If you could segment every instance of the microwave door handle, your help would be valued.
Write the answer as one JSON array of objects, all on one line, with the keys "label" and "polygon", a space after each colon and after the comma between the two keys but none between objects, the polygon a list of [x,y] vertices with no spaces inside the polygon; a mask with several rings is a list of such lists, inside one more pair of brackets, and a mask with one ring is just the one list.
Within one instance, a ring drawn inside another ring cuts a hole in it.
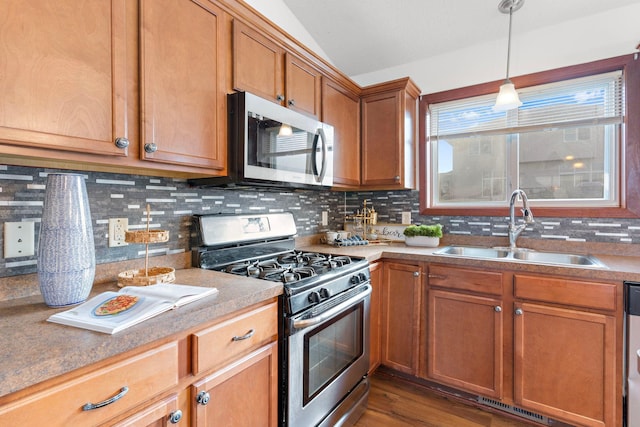
[{"label": "microwave door handle", "polygon": [[[321,182],[324,177],[326,171],[327,155],[327,147],[326,136],[322,128],[318,128],[317,132],[315,136],[313,145],[312,149],[313,155],[312,154],[313,164],[313,172],[316,178],[316,181]],[[321,169],[319,173],[318,172],[316,159],[315,154],[317,147],[319,137],[322,144],[322,160]]]}]

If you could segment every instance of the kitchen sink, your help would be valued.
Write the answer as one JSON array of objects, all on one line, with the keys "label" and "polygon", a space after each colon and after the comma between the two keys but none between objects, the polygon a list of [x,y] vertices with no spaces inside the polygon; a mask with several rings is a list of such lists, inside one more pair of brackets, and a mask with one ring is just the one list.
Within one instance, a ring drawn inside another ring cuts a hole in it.
[{"label": "kitchen sink", "polygon": [[497,247],[493,248],[485,247],[461,246],[447,246],[434,252],[434,254],[483,259],[503,260],[539,264],[546,264],[593,268],[608,268],[603,263],[593,256],[551,252],[542,252],[524,248],[519,248],[513,249],[506,247]]},{"label": "kitchen sink", "polygon": [[504,258],[509,255],[509,251],[502,248],[475,247],[467,246],[448,246],[434,252],[435,254],[450,255],[455,255],[465,257],[494,259],[497,258]]}]

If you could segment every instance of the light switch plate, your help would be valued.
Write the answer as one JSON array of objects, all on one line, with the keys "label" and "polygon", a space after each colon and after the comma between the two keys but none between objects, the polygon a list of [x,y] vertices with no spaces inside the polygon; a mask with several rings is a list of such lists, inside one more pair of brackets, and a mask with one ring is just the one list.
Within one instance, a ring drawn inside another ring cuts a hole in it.
[{"label": "light switch plate", "polygon": [[24,221],[26,222],[4,222],[4,258],[8,258],[32,256],[34,255],[34,222]]}]

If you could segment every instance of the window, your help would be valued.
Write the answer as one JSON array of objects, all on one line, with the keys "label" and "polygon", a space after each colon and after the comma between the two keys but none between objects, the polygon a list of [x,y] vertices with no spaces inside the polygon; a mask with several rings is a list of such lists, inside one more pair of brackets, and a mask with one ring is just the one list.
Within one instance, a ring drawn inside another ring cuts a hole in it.
[{"label": "window", "polygon": [[637,63],[627,56],[624,61],[619,58],[528,76],[531,84],[521,84],[515,79],[523,105],[518,109],[502,112],[492,111],[497,85],[483,85],[421,97],[421,139],[425,182],[421,187],[421,209],[423,214],[502,214],[513,190],[520,188],[526,192],[537,213],[543,208],[542,216],[570,216],[579,211],[591,216],[636,216],[629,203],[634,204],[635,198],[628,199],[626,180],[637,167],[624,161],[630,153],[637,153],[640,140],[630,138],[640,125],[625,119],[631,111],[637,112],[640,99],[637,88],[630,88],[628,82],[637,80]]}]

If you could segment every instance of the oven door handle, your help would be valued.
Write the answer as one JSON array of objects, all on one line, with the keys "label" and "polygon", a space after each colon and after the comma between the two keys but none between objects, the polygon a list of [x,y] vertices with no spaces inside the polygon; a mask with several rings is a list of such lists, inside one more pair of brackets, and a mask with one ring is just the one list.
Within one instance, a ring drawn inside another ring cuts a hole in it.
[{"label": "oven door handle", "polygon": [[292,325],[294,329],[302,329],[319,324],[334,316],[344,310],[364,299],[373,292],[370,284],[366,284],[364,290],[360,292],[352,297],[320,314],[311,318],[294,320]]}]

